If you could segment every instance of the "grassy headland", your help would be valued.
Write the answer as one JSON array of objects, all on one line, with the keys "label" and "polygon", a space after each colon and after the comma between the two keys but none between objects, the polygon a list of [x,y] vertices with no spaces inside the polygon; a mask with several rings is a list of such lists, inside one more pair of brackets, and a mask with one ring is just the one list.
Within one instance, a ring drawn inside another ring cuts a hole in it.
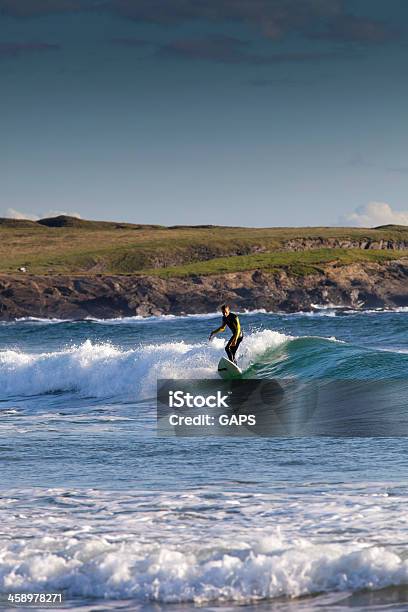
[{"label": "grassy headland", "polygon": [[14,273],[23,265],[31,274],[120,274],[154,275],[166,278],[216,274],[257,269],[279,270],[283,268],[295,274],[302,275],[319,270],[320,266],[335,261],[340,265],[363,261],[379,262],[408,256],[408,226],[385,226],[375,229],[318,227],[314,228],[252,228],[205,226],[177,226],[171,227],[88,221],[67,217],[58,217],[37,222],[21,220],[0,219],[0,273]]}]

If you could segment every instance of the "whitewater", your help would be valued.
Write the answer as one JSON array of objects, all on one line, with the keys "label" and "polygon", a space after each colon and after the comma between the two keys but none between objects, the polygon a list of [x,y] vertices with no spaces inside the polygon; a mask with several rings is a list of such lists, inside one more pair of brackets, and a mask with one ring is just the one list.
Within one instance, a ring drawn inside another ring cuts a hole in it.
[{"label": "whitewater", "polygon": [[[82,321],[29,319],[0,324],[0,592],[64,592],[67,607],[80,610],[219,609],[289,609],[406,609],[408,604],[408,513],[406,438],[215,438],[165,439],[156,437],[155,402],[156,383],[159,378],[214,378],[226,337],[207,342],[208,333],[218,324],[216,312],[207,315]],[[408,377],[408,313],[405,308],[394,311],[360,311],[316,307],[313,313],[275,314],[259,311],[240,315],[245,334],[238,358],[247,378],[319,378],[323,376],[366,380]]]}]

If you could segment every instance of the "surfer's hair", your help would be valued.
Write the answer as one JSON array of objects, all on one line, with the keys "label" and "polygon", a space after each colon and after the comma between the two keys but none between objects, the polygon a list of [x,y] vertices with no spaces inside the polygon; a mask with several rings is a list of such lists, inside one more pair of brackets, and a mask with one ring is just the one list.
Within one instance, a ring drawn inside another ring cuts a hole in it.
[{"label": "surfer's hair", "polygon": [[229,304],[224,304],[221,306],[221,310],[224,311],[225,309],[229,309],[230,310],[231,308]]}]

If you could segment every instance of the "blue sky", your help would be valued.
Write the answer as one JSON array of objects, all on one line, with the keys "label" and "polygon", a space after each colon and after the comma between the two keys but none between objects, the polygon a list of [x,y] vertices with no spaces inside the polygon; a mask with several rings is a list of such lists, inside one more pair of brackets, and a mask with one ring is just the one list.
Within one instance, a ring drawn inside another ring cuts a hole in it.
[{"label": "blue sky", "polygon": [[124,220],[138,223],[187,224],[210,223],[255,226],[408,223],[408,120],[407,114],[408,4],[403,0],[167,0],[0,0],[0,65],[1,83],[0,214],[42,216],[56,211],[80,214],[84,218]]}]

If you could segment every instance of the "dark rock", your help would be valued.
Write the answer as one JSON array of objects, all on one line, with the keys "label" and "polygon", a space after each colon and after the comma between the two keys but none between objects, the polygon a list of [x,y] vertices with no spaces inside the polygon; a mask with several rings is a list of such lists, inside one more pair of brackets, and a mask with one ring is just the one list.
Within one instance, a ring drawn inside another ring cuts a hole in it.
[{"label": "dark rock", "polygon": [[209,276],[201,276],[165,279],[152,276],[85,275],[72,277],[68,276],[0,275],[0,319],[7,320],[27,316],[70,318],[84,318],[89,316],[104,318],[138,315],[146,316],[162,314],[203,313],[217,310],[223,302],[228,302],[238,310],[264,308],[269,311],[289,311],[310,310],[313,304],[333,304],[352,307],[388,307],[408,305],[408,259],[380,263],[358,263],[342,266],[331,264],[324,267],[324,272],[299,276],[284,270],[271,272],[260,270]]}]

